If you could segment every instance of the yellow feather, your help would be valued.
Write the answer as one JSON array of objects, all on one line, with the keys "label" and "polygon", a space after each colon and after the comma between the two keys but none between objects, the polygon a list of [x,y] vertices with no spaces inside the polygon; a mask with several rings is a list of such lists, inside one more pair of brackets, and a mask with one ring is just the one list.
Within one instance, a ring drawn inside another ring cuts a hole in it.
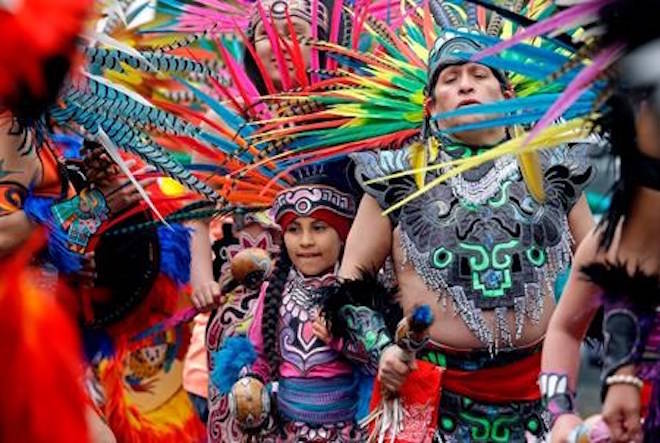
[{"label": "yellow feather", "polygon": [[123,70],[123,73],[117,71],[111,70],[106,70],[104,74],[109,80],[130,85],[140,85],[143,80],[143,74],[138,70],[133,68],[124,62],[119,62]]},{"label": "yellow feather", "polygon": [[411,166],[419,171],[415,173],[415,182],[418,188],[422,188],[425,183],[425,173],[424,169],[427,165],[427,157],[425,148],[422,143],[415,143],[408,148],[410,152]]},{"label": "yellow feather", "polygon": [[[544,202],[546,197],[543,180],[543,173],[539,156],[537,152],[531,152],[527,153],[522,153],[517,156],[519,165],[523,178],[530,193],[535,200],[540,203]],[[523,132],[520,127],[513,127],[514,137],[518,137]]]},{"label": "yellow feather", "polygon": [[543,173],[539,157],[537,152],[531,152],[529,153],[519,154],[517,157],[521,172],[528,189],[533,198],[540,203],[544,202],[546,196],[543,184]]},{"label": "yellow feather", "polygon": [[[520,155],[554,147],[566,143],[586,138],[590,132],[589,122],[583,119],[574,119],[566,123],[552,126],[543,130],[539,136],[529,143],[525,144],[527,134],[525,133],[485,152],[477,156],[455,160],[441,164],[423,167],[424,170],[438,169],[452,165],[454,167],[420,188],[416,191],[384,211],[386,215],[398,209],[433,187],[467,170],[504,155]],[[391,176],[370,180],[370,182],[384,181],[394,176],[409,175],[417,171],[405,171]]]}]

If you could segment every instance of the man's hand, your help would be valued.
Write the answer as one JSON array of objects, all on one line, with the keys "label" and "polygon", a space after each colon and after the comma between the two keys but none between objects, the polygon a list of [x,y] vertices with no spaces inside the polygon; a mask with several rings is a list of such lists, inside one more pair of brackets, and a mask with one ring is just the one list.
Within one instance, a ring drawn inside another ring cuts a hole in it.
[{"label": "man's hand", "polygon": [[[134,186],[130,181],[121,171],[118,165],[113,162],[105,151],[98,145],[93,144],[91,148],[84,149],[83,154],[83,162],[85,173],[89,182],[94,184],[103,194],[106,199],[106,203],[112,214],[118,214],[138,203],[142,197]],[[144,189],[154,182],[154,177],[137,180]],[[137,177],[153,170],[154,169],[148,166],[132,173]],[[124,164],[130,169],[136,165],[135,159],[129,159]]]},{"label": "man's hand", "polygon": [[604,404],[602,413],[603,419],[610,429],[611,439],[612,443],[617,443],[642,442],[642,437],[640,417],[641,401],[639,388],[628,384],[613,384],[608,389]]},{"label": "man's hand", "polygon": [[194,307],[198,309],[201,312],[206,312],[214,309],[217,305],[221,292],[221,286],[215,281],[210,281],[194,289],[191,298]]},{"label": "man's hand", "polygon": [[379,365],[378,374],[382,385],[389,391],[393,393],[397,392],[408,376],[412,369],[416,369],[415,361],[408,359],[405,352],[398,345],[392,345],[387,347],[381,356]]},{"label": "man's hand", "polygon": [[[118,214],[138,203],[142,198],[137,189],[130,180],[117,170],[117,174],[111,176],[96,183],[99,189],[105,196],[107,205],[112,214]],[[138,183],[144,188],[146,188],[155,182],[156,178],[144,178],[138,179]],[[132,173],[137,177],[151,171],[153,168],[149,167],[145,167]],[[130,165],[134,164],[134,160],[130,160],[126,163]],[[115,164],[112,168],[118,168]]]},{"label": "man's hand", "polygon": [[582,423],[582,419],[578,416],[573,414],[565,414],[558,417],[553,426],[551,430],[551,443],[567,443],[569,434],[579,425]]}]

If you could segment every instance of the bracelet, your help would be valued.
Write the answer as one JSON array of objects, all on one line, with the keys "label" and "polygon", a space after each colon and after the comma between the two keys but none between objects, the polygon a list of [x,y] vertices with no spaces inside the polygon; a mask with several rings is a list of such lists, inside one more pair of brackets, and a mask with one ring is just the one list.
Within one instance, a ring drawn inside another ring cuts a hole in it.
[{"label": "bracelet", "polygon": [[566,414],[576,414],[577,416],[575,405],[575,397],[569,392],[561,394],[556,394],[544,401],[545,407],[550,417],[549,427],[551,428],[559,417]]},{"label": "bracelet", "polygon": [[644,382],[639,378],[635,376],[631,375],[613,375],[606,378],[605,383],[608,387],[615,384],[626,384],[634,386],[639,389],[643,389]]},{"label": "bracelet", "polygon": [[575,414],[575,399],[573,394],[570,390],[568,384],[568,376],[564,373],[557,373],[545,372],[540,375],[538,382],[544,406],[550,415],[550,428],[553,426],[555,421],[563,414]]}]

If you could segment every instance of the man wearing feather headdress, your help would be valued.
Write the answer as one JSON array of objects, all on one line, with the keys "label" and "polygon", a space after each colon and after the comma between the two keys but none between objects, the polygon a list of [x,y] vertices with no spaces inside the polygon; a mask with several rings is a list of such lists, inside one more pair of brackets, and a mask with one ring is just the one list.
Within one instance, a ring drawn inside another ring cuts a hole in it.
[{"label": "man wearing feather headdress", "polygon": [[[532,194],[523,181],[523,165],[513,156],[505,156],[448,179],[414,198],[406,198],[447,171],[441,167],[421,174],[394,177],[390,175],[421,165],[441,164],[481,153],[513,136],[514,128],[471,129],[449,132],[449,127],[473,128],[483,117],[464,116],[443,120],[426,118],[423,148],[356,154],[357,174],[366,192],[350,233],[340,275],[357,278],[359,269],[380,267],[388,254],[392,254],[400,290],[400,303],[406,313],[418,304],[431,303],[435,319],[430,329],[431,341],[415,362],[407,362],[400,348],[391,345],[382,355],[379,374],[383,390],[398,392],[405,409],[403,428],[397,435],[398,441],[420,441],[424,438],[444,442],[489,441],[536,441],[543,438],[548,429],[536,382],[540,367],[540,349],[554,304],[555,284],[570,263],[573,249],[593,224],[582,191],[590,175],[590,167],[563,155],[541,157],[540,166],[546,197]],[[427,113],[436,114],[510,98],[514,96],[505,72],[465,60],[484,47],[471,29],[461,33],[442,32],[430,53],[427,89]],[[425,386],[424,395],[419,397],[419,386]],[[426,411],[429,401],[434,412]],[[389,208],[387,218],[380,214]]]}]

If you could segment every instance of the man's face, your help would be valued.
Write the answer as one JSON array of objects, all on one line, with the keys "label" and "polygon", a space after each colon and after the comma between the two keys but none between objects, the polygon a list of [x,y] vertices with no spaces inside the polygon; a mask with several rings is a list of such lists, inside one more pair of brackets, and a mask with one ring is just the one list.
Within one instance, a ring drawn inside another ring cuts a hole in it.
[{"label": "man's face", "polygon": [[[433,102],[432,113],[437,113],[451,111],[467,105],[482,104],[496,101],[512,97],[512,92],[507,90],[503,91],[502,85],[491,69],[483,65],[469,62],[464,64],[451,65],[443,69],[439,75],[433,91]],[[437,121],[438,125],[441,129],[480,121],[490,117],[483,115],[467,115]],[[459,139],[463,139],[466,134],[469,139],[474,139],[477,131],[468,131],[475,134],[461,133],[455,133],[454,136]],[[482,143],[489,144],[490,140],[477,140]]]},{"label": "man's face", "polygon": [[[279,67],[276,56],[276,52],[273,47],[262,22],[260,22],[256,25],[255,32],[255,48],[257,55],[264,65],[266,72],[270,75],[276,89],[281,92],[283,85]],[[293,43],[286,19],[272,19],[273,28],[284,42],[280,41],[280,47],[289,72],[290,86],[295,87],[300,85],[296,78],[296,70],[292,60]],[[305,70],[309,69],[311,57],[311,47],[299,40],[307,39],[312,37],[312,29],[311,24],[299,17],[295,16],[291,16],[291,20],[296,37],[298,40]]]}]

